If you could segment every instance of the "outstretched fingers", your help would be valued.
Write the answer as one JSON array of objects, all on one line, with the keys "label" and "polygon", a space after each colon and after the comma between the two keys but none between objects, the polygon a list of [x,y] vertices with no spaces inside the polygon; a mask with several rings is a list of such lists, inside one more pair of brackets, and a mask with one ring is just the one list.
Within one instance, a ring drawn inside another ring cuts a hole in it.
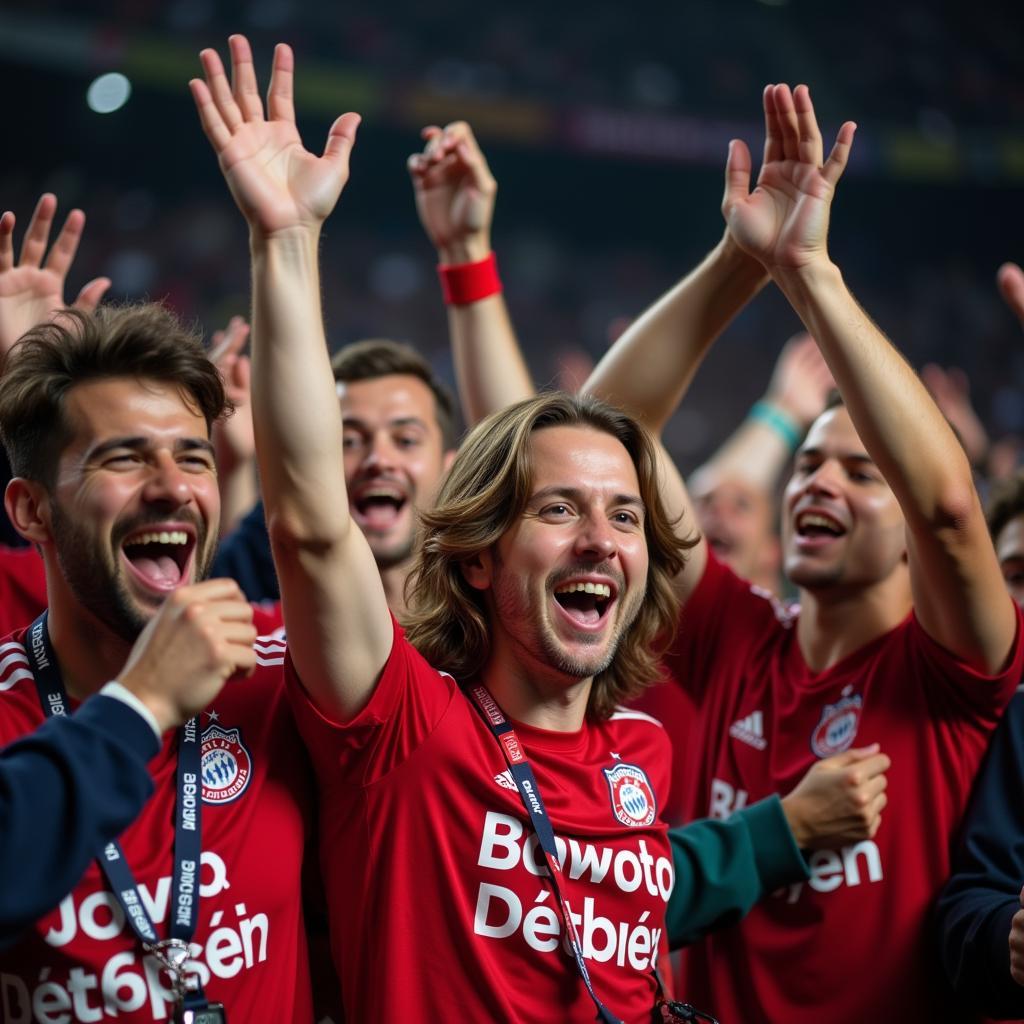
[{"label": "outstretched fingers", "polygon": [[823,144],[810,95],[809,88],[805,85],[798,85],[794,91],[792,97],[798,132],[798,145],[799,159],[816,167],[822,166],[823,154]]},{"label": "outstretched fingers", "polygon": [[71,307],[84,312],[93,312],[111,286],[111,280],[106,277],[101,277],[92,280],[83,286]]},{"label": "outstretched fingers", "polygon": [[763,102],[765,118],[765,142],[763,164],[779,162],[785,159],[782,136],[782,131],[775,105],[774,94],[774,85],[768,84],[763,91]]},{"label": "outstretched fingers", "polygon": [[275,47],[272,73],[268,93],[268,112],[271,120],[282,120],[294,122],[295,118],[293,94],[294,90],[294,56],[290,46],[282,43]]},{"label": "outstretched fingers", "polygon": [[822,175],[829,184],[834,187],[840,179],[846,168],[852,147],[853,140],[857,127],[854,122],[848,121],[841,126],[836,141],[828,158],[822,170]]},{"label": "outstretched fingers", "polygon": [[56,196],[51,193],[44,193],[40,198],[34,211],[22,243],[18,265],[39,267],[46,249],[57,206]]},{"label": "outstretched fingers", "polygon": [[190,91],[196,106],[202,128],[217,153],[224,149],[230,141],[232,136],[230,131],[225,124],[213,99],[208,85],[200,79],[191,79],[189,83]]},{"label": "outstretched fingers", "polygon": [[785,160],[796,161],[800,159],[800,128],[792,94],[788,85],[783,83],[774,86],[773,93],[774,106],[778,123],[781,133],[783,151]]},{"label": "outstretched fingers", "polygon": [[45,264],[46,269],[51,270],[63,278],[67,273],[77,252],[86,220],[84,212],[78,209],[73,209],[68,215],[63,226],[51,248]]},{"label": "outstretched fingers", "polygon": [[1024,272],[1016,263],[1008,262],[1000,267],[997,274],[997,284],[1004,300],[1011,310],[1018,318],[1024,327]]},{"label": "outstretched fingers", "polygon": [[229,132],[234,133],[243,122],[243,116],[235,100],[220,57],[216,50],[208,48],[200,52],[200,59],[204,72],[206,85],[220,119]]},{"label": "outstretched fingers", "polygon": [[236,34],[229,37],[229,45],[232,67],[232,94],[242,117],[247,121],[263,120],[263,106],[259,94],[251,47],[246,37],[242,35]]}]

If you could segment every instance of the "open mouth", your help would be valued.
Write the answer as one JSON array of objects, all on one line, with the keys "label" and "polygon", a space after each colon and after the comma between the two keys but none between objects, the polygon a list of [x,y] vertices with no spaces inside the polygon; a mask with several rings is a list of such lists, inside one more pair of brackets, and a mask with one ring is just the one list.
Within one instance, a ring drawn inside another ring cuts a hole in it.
[{"label": "open mouth", "polygon": [[395,526],[408,502],[406,495],[395,487],[369,487],[361,490],[353,496],[352,505],[358,524],[365,531],[386,533]]},{"label": "open mouth", "polygon": [[718,557],[726,557],[731,554],[734,546],[731,540],[720,534],[705,531],[705,536],[708,544]]},{"label": "open mouth", "polygon": [[801,512],[796,518],[795,527],[798,536],[805,539],[834,538],[842,536],[847,532],[845,527],[834,518],[824,513],[816,511]]},{"label": "open mouth", "polygon": [[196,544],[196,539],[192,530],[179,527],[161,529],[149,527],[130,534],[122,543],[121,550],[126,561],[135,576],[153,590],[165,592],[175,588],[188,578],[191,560]]},{"label": "open mouth", "polygon": [[574,623],[585,628],[592,628],[598,626],[604,618],[615,597],[611,586],[603,582],[574,581],[559,585],[554,590],[554,599],[559,606]]}]

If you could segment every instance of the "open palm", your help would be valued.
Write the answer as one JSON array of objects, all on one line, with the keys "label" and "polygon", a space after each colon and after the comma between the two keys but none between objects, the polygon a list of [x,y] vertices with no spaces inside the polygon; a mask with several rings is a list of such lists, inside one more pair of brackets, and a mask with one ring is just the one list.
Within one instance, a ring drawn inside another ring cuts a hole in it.
[{"label": "open palm", "polygon": [[[78,248],[86,217],[79,209],[70,212],[48,255],[46,251],[57,202],[55,195],[47,193],[40,198],[24,237],[19,262],[15,263],[13,244],[14,214],[6,211],[0,219],[0,354],[6,353],[22,335],[36,325],[47,321],[66,307],[64,296],[65,280]],[[110,286],[109,278],[96,278],[82,287],[72,307],[87,313],[94,309]]]},{"label": "open palm", "polygon": [[293,100],[294,57],[290,48],[283,44],[276,46],[265,120],[248,41],[243,36],[230,37],[233,84],[229,83],[219,56],[214,50],[204,50],[201,55],[206,81],[194,80],[189,84],[206,134],[213,146],[231,192],[251,227],[266,235],[300,226],[318,226],[332,211],[349,175],[349,157],[360,118],[352,112],[339,117],[331,127],[323,155],[317,157],[304,148],[295,123]]},{"label": "open palm", "polygon": [[767,86],[764,95],[766,137],[764,161],[754,191],[750,191],[751,158],[745,143],[735,140],[730,147],[722,211],[736,244],[771,270],[775,267],[799,268],[827,254],[826,244],[831,199],[848,159],[855,127],[850,121],[843,124],[829,158],[823,163],[822,143],[808,89],[801,85],[792,93],[787,85]]}]

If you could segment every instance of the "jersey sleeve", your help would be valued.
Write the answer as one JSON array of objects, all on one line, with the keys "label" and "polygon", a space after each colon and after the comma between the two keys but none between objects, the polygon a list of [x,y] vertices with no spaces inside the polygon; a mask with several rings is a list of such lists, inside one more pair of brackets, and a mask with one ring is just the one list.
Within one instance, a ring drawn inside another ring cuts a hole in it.
[{"label": "jersey sleeve", "polygon": [[738,577],[709,551],[705,571],[697,587],[681,610],[676,636],[664,660],[668,674],[698,699],[725,661],[740,660],[765,632],[777,630],[779,621],[787,621],[787,613],[777,599]]},{"label": "jersey sleeve", "polygon": [[410,757],[432,733],[450,707],[459,689],[451,677],[431,667],[409,642],[399,624],[392,618],[395,633],[392,649],[370,701],[349,721],[335,721],[318,707],[303,687],[289,653],[285,663],[287,690],[300,732],[311,754],[321,785],[342,775],[349,780],[357,779],[367,785],[376,781]]},{"label": "jersey sleeve", "polygon": [[1010,975],[1008,941],[1013,915],[1021,909],[1020,893],[1024,878],[1024,693],[1017,693],[997,731],[978,780],[954,862],[954,873],[942,892],[936,907],[936,923],[943,968],[954,988],[973,1008],[999,1019],[1024,1017],[1024,988],[1016,984]]},{"label": "jersey sleeve", "polygon": [[1004,668],[998,674],[988,675],[973,668],[929,636],[914,615],[911,619],[910,632],[914,660],[923,666],[924,680],[938,719],[962,719],[990,732],[994,729],[1024,673],[1024,634],[1021,611],[1015,607],[1017,624],[1014,640]]}]

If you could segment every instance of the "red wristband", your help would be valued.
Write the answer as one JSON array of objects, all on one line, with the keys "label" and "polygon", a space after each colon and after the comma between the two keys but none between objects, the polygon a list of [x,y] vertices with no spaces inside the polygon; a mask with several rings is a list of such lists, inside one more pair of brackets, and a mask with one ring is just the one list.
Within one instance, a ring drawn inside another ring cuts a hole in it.
[{"label": "red wristband", "polygon": [[503,291],[498,273],[495,253],[491,252],[488,256],[477,262],[449,265],[439,265],[437,269],[446,305],[468,305]]}]

